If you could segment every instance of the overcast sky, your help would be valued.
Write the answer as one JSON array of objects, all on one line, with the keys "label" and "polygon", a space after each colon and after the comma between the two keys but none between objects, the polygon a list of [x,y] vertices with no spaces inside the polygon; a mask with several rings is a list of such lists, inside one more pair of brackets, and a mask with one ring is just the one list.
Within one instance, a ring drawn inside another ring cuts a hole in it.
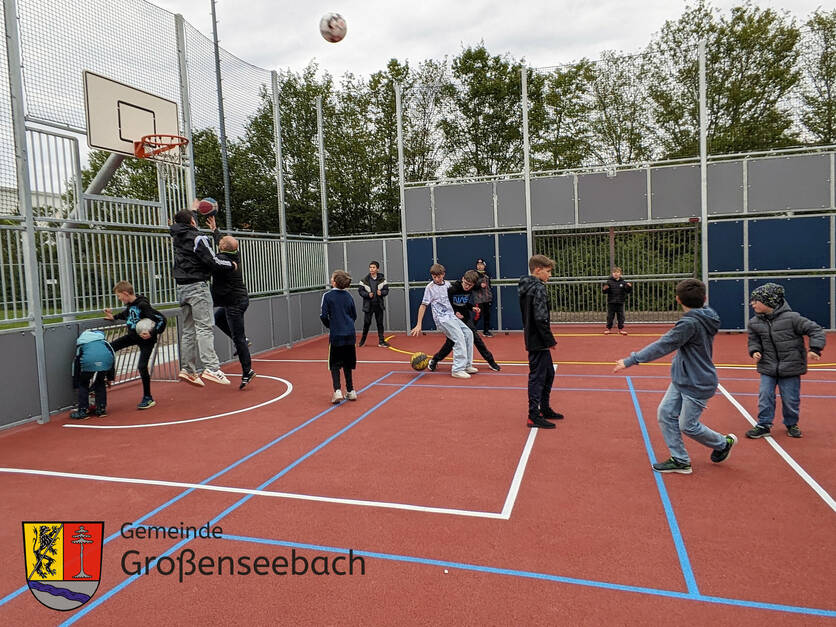
[{"label": "overcast sky", "polygon": [[[686,4],[683,0],[594,0],[507,0],[503,2],[467,0],[311,0],[304,2],[269,0],[217,0],[220,46],[249,63],[268,69],[302,70],[312,59],[336,77],[347,71],[364,76],[384,68],[391,57],[415,65],[426,58],[454,57],[463,48],[483,40],[491,54],[509,53],[516,59],[524,58],[531,67],[553,66],[585,57],[596,60],[602,50],[638,51],[667,20],[678,18]],[[211,38],[211,0],[156,0],[152,3],[184,17],[193,26]],[[348,22],[348,35],[338,44],[327,43],[318,33],[319,16],[330,11],[341,13]],[[788,11],[801,23],[823,3],[819,0],[758,0],[755,5]],[[711,3],[724,11],[744,1],[715,0]]]}]

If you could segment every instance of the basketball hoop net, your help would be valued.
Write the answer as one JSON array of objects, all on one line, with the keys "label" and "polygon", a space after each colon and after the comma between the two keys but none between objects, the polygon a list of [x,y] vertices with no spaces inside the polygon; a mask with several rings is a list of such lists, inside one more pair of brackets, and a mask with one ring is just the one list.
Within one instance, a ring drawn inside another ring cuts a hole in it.
[{"label": "basketball hoop net", "polygon": [[181,149],[188,144],[188,139],[182,136],[167,134],[152,134],[143,136],[140,140],[134,142],[134,153],[136,157],[142,159],[153,158],[158,161],[171,164],[180,164]]}]

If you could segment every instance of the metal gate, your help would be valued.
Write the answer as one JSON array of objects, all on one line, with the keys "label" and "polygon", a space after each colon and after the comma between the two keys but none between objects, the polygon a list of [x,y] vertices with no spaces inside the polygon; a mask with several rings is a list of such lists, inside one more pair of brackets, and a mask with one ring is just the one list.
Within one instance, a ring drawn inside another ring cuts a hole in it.
[{"label": "metal gate", "polygon": [[552,280],[548,285],[553,322],[603,322],[606,309],[606,295],[601,289],[613,266],[622,267],[624,278],[633,284],[633,292],[627,296],[625,311],[628,322],[670,322],[678,319],[678,307],[675,301],[675,285],[683,279],[698,277],[700,269],[700,231],[698,221],[689,223],[610,227],[536,232],[534,239],[534,251],[554,259],[556,265]]}]

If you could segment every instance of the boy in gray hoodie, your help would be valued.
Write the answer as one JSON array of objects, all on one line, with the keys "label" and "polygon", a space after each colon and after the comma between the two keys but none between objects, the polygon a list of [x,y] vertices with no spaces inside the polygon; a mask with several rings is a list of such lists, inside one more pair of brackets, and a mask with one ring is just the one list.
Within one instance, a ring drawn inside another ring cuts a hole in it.
[{"label": "boy in gray hoodie", "polygon": [[726,459],[737,440],[734,434],[723,435],[704,426],[699,419],[709,400],[715,393],[718,382],[715,368],[712,359],[713,341],[720,324],[719,315],[712,309],[705,306],[706,288],[700,280],[686,278],[676,286],[676,299],[685,313],[672,329],[655,342],[623,359],[618,360],[613,372],[641,363],[655,360],[676,350],[671,369],[671,383],[657,410],[657,417],[663,436],[672,456],[668,460],[653,464],[653,470],[662,473],[691,474],[692,470],[689,456],[682,439],[682,433],[712,449],[711,461],[718,463]]}]

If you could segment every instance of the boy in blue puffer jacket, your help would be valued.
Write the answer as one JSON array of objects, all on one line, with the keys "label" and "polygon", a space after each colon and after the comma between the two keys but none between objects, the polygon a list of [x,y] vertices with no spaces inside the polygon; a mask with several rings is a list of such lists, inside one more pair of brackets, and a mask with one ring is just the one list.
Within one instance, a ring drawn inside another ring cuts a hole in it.
[{"label": "boy in blue puffer jacket", "polygon": [[712,360],[713,341],[720,325],[720,318],[714,310],[705,306],[706,290],[704,283],[696,279],[685,279],[676,286],[676,300],[682,307],[684,314],[674,327],[657,341],[623,359],[618,360],[613,372],[638,364],[655,360],[676,350],[671,367],[671,383],[657,410],[657,417],[663,437],[671,453],[670,459],[651,465],[656,472],[690,474],[692,470],[689,456],[682,439],[682,433],[712,449],[711,462],[724,462],[738,438],[733,434],[723,435],[704,426],[699,419],[710,398],[716,393],[718,381],[715,367]]},{"label": "boy in blue puffer jacket", "polygon": [[80,420],[88,418],[90,414],[89,407],[89,395],[91,382],[94,386],[96,406],[94,412],[96,416],[105,416],[107,400],[106,384],[105,379],[111,381],[115,379],[115,355],[113,350],[106,340],[103,332],[96,330],[86,330],[80,335],[76,342],[76,354],[73,364],[73,386],[78,389],[78,409],[70,414],[70,418]]}]

